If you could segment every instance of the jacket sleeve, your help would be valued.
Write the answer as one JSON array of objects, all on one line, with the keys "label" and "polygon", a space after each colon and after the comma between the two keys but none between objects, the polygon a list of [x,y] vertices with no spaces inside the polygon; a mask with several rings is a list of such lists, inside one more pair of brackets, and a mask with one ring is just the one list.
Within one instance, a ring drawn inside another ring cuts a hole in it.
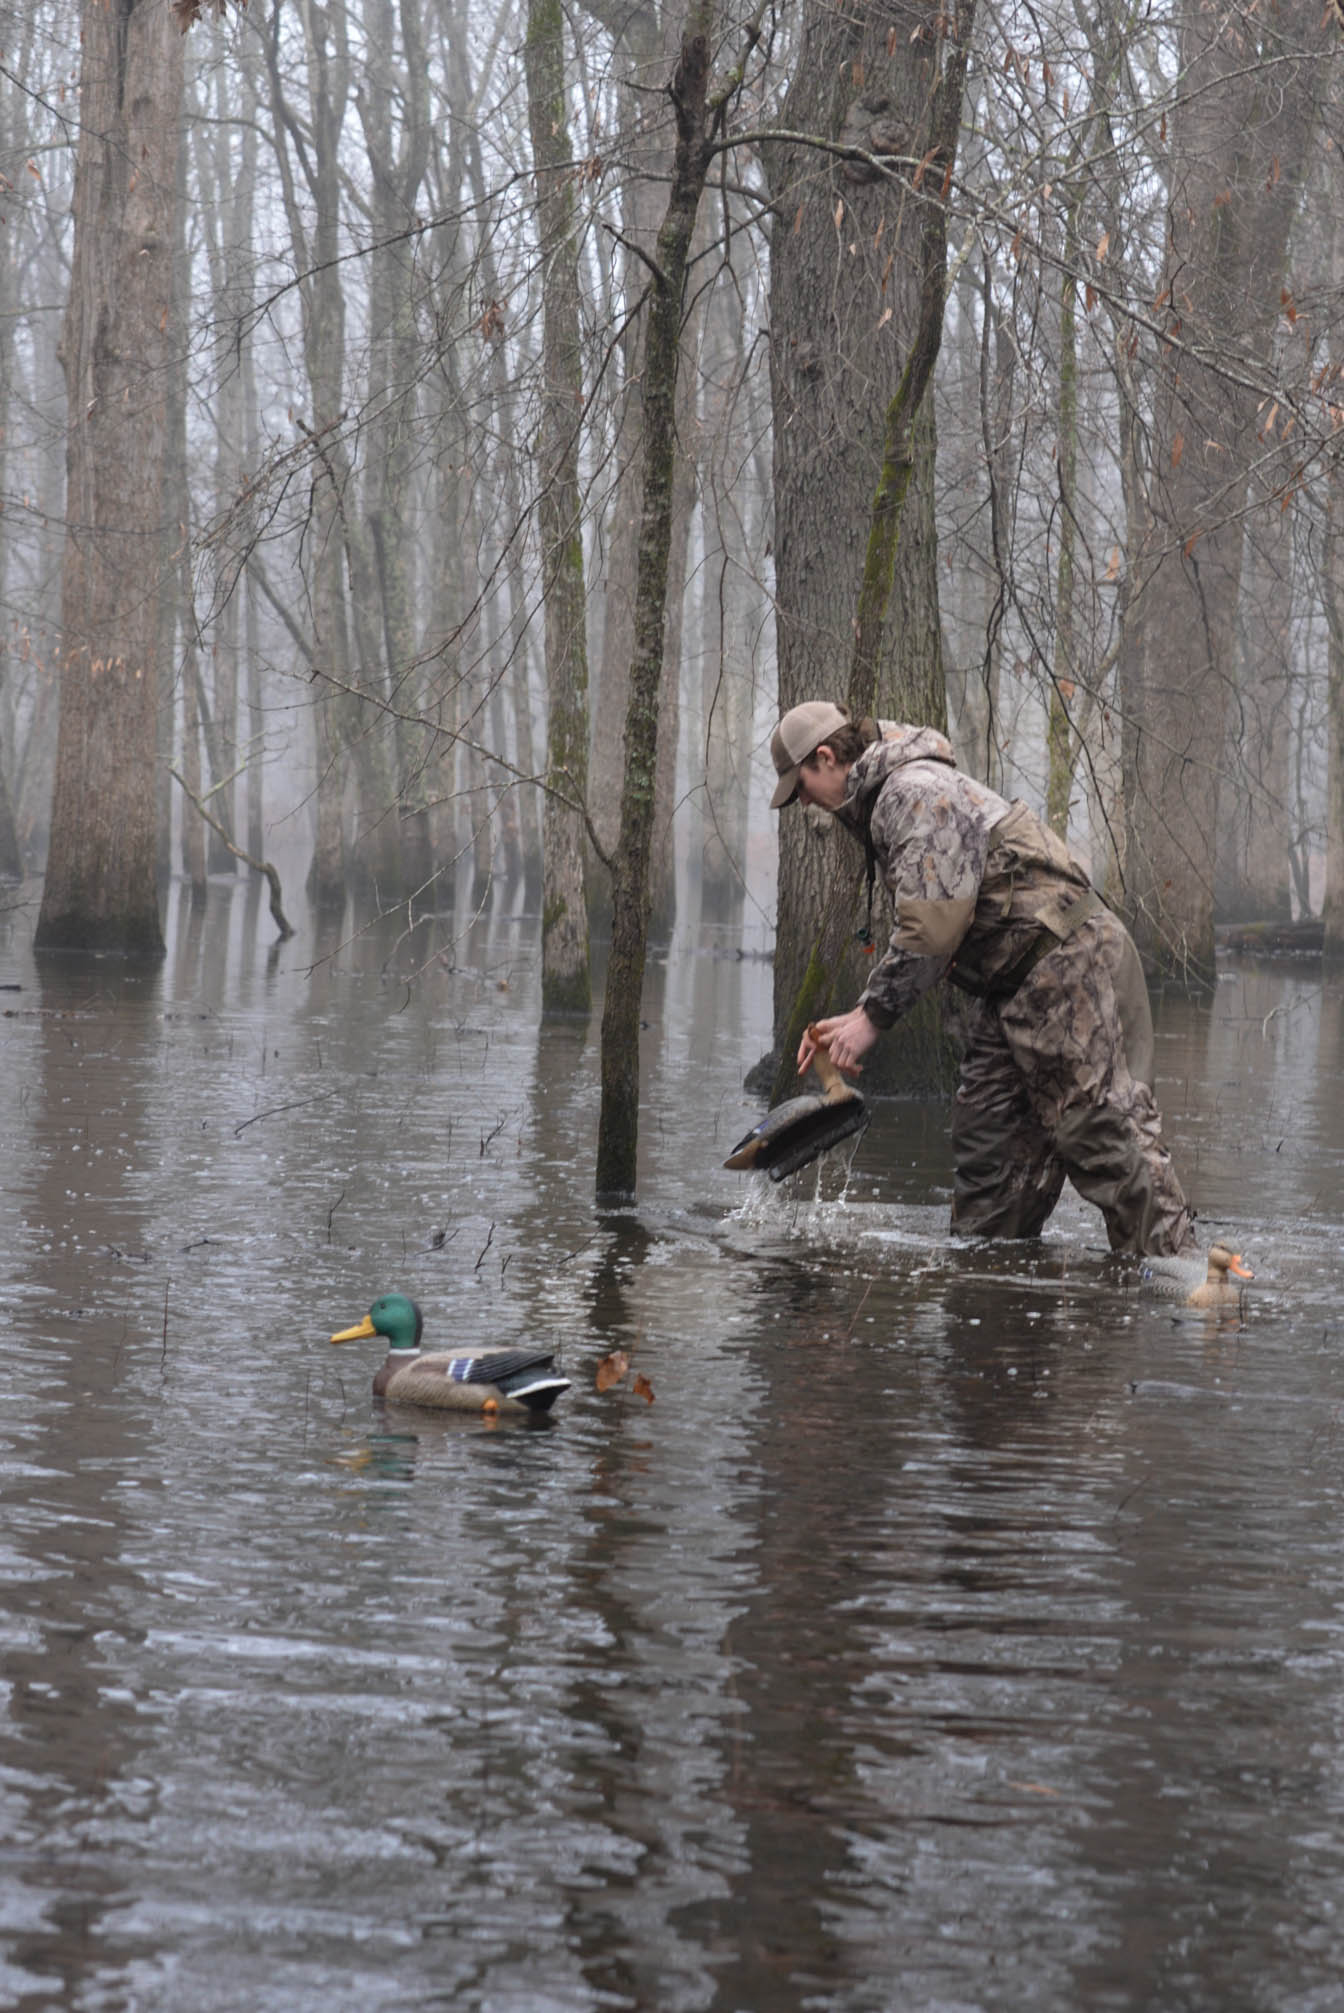
[{"label": "jacket sleeve", "polygon": [[887,779],[875,802],[870,825],[871,841],[892,906],[893,924],[888,947],[875,967],[858,1004],[877,1027],[890,1027],[944,976],[973,918],[988,855],[989,833],[971,805],[960,800],[955,778],[930,782],[896,772]]}]

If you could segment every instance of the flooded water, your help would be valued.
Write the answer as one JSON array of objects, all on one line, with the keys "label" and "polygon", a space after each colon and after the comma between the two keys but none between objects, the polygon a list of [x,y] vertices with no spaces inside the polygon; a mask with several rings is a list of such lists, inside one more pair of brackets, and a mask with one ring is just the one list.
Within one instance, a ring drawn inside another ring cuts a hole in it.
[{"label": "flooded water", "polygon": [[[984,1248],[948,1238],[946,1112],[884,1103],[843,1185],[835,1169],[777,1189],[719,1165],[759,1112],[740,1084],[768,1041],[769,965],[687,942],[649,975],[639,1206],[599,1215],[592,1201],[597,1025],[539,1025],[537,927],[528,919],[271,943],[264,905],[219,887],[204,918],[174,915],[162,971],[30,957],[31,909],[0,922],[0,1253],[8,1329],[0,1366],[0,2004],[92,2013],[455,2007],[501,2013],[943,2009],[1338,2009],[1344,2002],[1344,1361],[1340,1324],[1344,990],[1313,967],[1227,967],[1211,1009],[1159,1009],[1159,1097],[1206,1236],[1223,1232],[1258,1270],[1240,1320],[1148,1300],[1081,1203],[1067,1200],[1041,1245]],[[378,1410],[368,1394],[379,1347],[327,1343],[391,1287],[422,1302],[430,1344],[555,1341],[574,1387],[540,1428]],[[619,1347],[654,1394],[594,1388],[598,1362]]]}]

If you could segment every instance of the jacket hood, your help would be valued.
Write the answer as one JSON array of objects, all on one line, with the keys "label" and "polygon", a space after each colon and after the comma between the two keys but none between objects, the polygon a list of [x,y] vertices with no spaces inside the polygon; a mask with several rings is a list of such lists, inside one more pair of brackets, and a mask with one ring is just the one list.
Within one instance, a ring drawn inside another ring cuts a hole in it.
[{"label": "jacket hood", "polygon": [[869,745],[850,767],[846,800],[835,815],[855,829],[861,827],[871,810],[873,799],[895,769],[917,761],[932,761],[954,768],[957,762],[950,742],[941,731],[932,727],[881,722],[881,740]]}]

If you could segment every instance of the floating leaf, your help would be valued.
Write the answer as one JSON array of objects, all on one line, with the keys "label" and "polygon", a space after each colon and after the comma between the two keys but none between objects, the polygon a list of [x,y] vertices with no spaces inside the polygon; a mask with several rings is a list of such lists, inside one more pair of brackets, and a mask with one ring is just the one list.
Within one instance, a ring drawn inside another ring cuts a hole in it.
[{"label": "floating leaf", "polygon": [[624,1351],[616,1350],[607,1355],[598,1364],[595,1379],[596,1390],[601,1395],[618,1383],[626,1376],[629,1366],[629,1357]]},{"label": "floating leaf", "polygon": [[632,1391],[637,1395],[645,1398],[650,1405],[654,1402],[655,1394],[651,1385],[643,1374],[639,1372],[634,1379],[631,1386]]}]

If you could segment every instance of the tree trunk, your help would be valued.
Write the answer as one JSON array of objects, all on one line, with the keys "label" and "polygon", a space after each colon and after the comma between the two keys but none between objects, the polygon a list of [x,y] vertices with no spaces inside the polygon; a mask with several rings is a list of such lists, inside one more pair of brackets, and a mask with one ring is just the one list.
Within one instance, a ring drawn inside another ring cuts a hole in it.
[{"label": "tree trunk", "polygon": [[[314,673],[325,681],[314,709],[316,832],[307,888],[319,909],[338,910],[348,894],[344,803],[350,746],[358,737],[358,705],[350,696],[351,662],[342,516],[349,469],[340,442],[345,376],[345,304],[340,259],[340,144],[350,90],[349,23],[343,10],[299,0],[294,11],[304,44],[309,95],[306,119],[292,111],[286,90],[279,10],[263,26],[275,137],[275,155],[294,256],[300,261],[304,364],[311,404],[310,422],[298,421],[311,449],[311,519],[307,534],[312,569],[307,583]],[[306,204],[296,183],[295,164],[306,185]]]},{"label": "tree trunk", "polygon": [[1078,448],[1078,336],[1076,320],[1076,279],[1069,261],[1077,255],[1079,199],[1070,204],[1067,214],[1064,269],[1061,284],[1058,423],[1056,464],[1057,482],[1054,658],[1048,700],[1046,817],[1050,828],[1067,841],[1074,772],[1079,741],[1074,724],[1075,710],[1082,702],[1077,680],[1074,597]]},{"label": "tree trunk", "polygon": [[1215,910],[1219,923],[1285,922],[1291,919],[1292,786],[1290,762],[1294,706],[1293,641],[1294,619],[1293,566],[1294,510],[1270,496],[1248,515],[1237,648],[1219,795],[1219,829],[1215,865]]},{"label": "tree trunk", "polygon": [[1281,24],[1254,30],[1249,15],[1210,11],[1197,0],[1187,0],[1182,17],[1180,63],[1184,94],[1173,115],[1173,159],[1167,263],[1158,305],[1170,337],[1160,350],[1145,511],[1130,558],[1136,608],[1120,663],[1125,746],[1127,904],[1136,941],[1146,963],[1200,991],[1212,981],[1214,871],[1220,773],[1233,669],[1243,549],[1241,510],[1259,427],[1257,376],[1271,352],[1287,251],[1316,110],[1320,57],[1276,51],[1272,101],[1247,38],[1254,32],[1281,37]]},{"label": "tree trunk", "polygon": [[[613,30],[624,70],[618,95],[619,152],[626,165],[621,188],[621,230],[626,254],[618,305],[631,315],[621,337],[622,376],[616,431],[609,459],[615,475],[606,499],[603,612],[596,701],[591,718],[590,790],[593,824],[604,855],[609,856],[617,841],[623,778],[623,730],[628,708],[628,674],[636,647],[638,576],[642,517],[639,485],[643,463],[645,382],[638,353],[643,323],[634,310],[649,278],[642,254],[653,245],[659,225],[656,194],[667,169],[664,126],[649,115],[650,96],[670,57],[663,15],[670,14],[672,0],[665,6],[645,4],[626,6]],[[588,889],[594,927],[603,929],[609,885],[606,876],[592,875]]]},{"label": "tree trunk", "polygon": [[692,0],[671,92],[678,137],[667,210],[658,234],[644,354],[643,488],[635,608],[635,645],[629,679],[620,833],[612,863],[613,921],[602,1025],[601,1092],[595,1189],[599,1200],[630,1200],[635,1193],[638,1125],[640,1009],[649,917],[649,855],[654,821],[660,686],[663,672],[665,611],[674,503],[676,452],[675,416],[685,278],[697,212],[709,162],[707,97],[713,0]]},{"label": "tree trunk", "polygon": [[768,473],[763,456],[742,447],[742,426],[749,444],[766,438],[765,388],[759,372],[749,373],[739,302],[735,290],[720,284],[710,296],[702,354],[702,518],[704,553],[700,573],[701,681],[690,759],[690,787],[702,786],[704,809],[700,855],[701,920],[725,926],[739,921],[743,913],[750,813],[749,777],[762,596],[754,584],[761,557],[769,548]]},{"label": "tree trunk", "polygon": [[[1334,454],[1327,463],[1324,559],[1321,573],[1328,640],[1326,672],[1326,732],[1325,869],[1322,911],[1324,958],[1333,965],[1344,964],[1344,463]],[[1337,199],[1330,210],[1330,276],[1335,290],[1344,284],[1344,217]],[[1337,373],[1344,374],[1344,332],[1335,321],[1331,326],[1330,357]],[[1339,189],[1337,149],[1332,187]]]},{"label": "tree trunk", "polygon": [[[8,622],[0,636],[0,879],[18,879],[21,874],[21,857],[10,782],[18,774],[11,735],[14,716],[6,686],[10,671]],[[0,315],[0,496],[10,495],[10,451],[15,349],[16,319],[12,311]],[[21,126],[12,109],[18,91],[11,97],[8,79],[0,80],[0,144],[6,157],[13,157],[21,143]],[[0,272],[11,274],[15,267],[14,230],[6,207],[0,214]],[[9,539],[0,538],[0,608],[8,608]]]},{"label": "tree trunk", "polygon": [[1015,411],[1018,353],[1008,319],[996,298],[989,254],[979,276],[965,268],[958,292],[957,343],[953,382],[960,412],[977,415],[976,447],[943,475],[960,492],[973,494],[984,484],[987,493],[962,563],[948,586],[963,601],[952,634],[960,637],[961,665],[950,664],[947,675],[949,723],[960,766],[995,790],[1002,787],[1000,703],[1003,622],[1010,590],[1008,571],[1014,536],[1017,492],[1015,473],[1022,429]]},{"label": "tree trunk", "polygon": [[578,441],[582,397],[578,255],[567,117],[562,8],[558,0],[529,0],[525,54],[543,272],[543,403],[540,453],[540,504],[548,722],[545,801],[543,809],[542,1011],[590,1012],[592,1002],[586,888],[584,807],[587,795],[588,669]]},{"label": "tree trunk", "polygon": [[[808,0],[798,61],[783,110],[783,126],[862,149],[886,161],[836,160],[811,146],[772,144],[765,158],[772,191],[771,357],[774,406],[777,619],[781,711],[810,698],[843,697],[856,715],[879,712],[943,727],[946,717],[932,504],[935,439],[932,406],[923,400],[941,337],[946,269],[944,196],[952,174],[973,5],[930,32],[926,13],[902,0],[882,0],[858,17]],[[787,1084],[799,1035],[808,1021],[852,1000],[866,979],[852,947],[862,877],[858,855],[845,835],[797,813],[782,820],[779,910],[775,973],[776,1096]],[[875,1088],[951,1081],[951,1053],[942,1036],[938,1004],[931,998],[886,1041],[869,1071]]]},{"label": "tree trunk", "polygon": [[37,946],[161,954],[164,949],[156,890],[155,746],[157,690],[155,582],[163,548],[162,506],[166,431],[165,393],[176,335],[171,319],[173,216],[183,68],[182,34],[164,0],[89,0],[83,9],[79,139],[74,205],[74,252],[62,342],[68,392],[66,546],[63,575],[61,704],[50,855],[36,937]]}]

